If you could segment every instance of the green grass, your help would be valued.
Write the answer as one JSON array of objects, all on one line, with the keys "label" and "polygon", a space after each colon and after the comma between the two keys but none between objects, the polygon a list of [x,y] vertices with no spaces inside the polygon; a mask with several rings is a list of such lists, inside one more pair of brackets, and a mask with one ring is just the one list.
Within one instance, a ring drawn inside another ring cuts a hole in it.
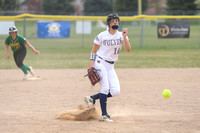
[{"label": "green grass", "polygon": [[[115,64],[116,68],[158,68],[162,67],[167,68],[173,67],[177,68],[186,67],[200,67],[200,49],[151,49],[141,48],[143,49],[138,48],[134,49],[134,47],[131,52],[126,52],[123,48],[120,53],[118,62]],[[64,46],[62,45],[58,47],[56,47],[53,45],[47,44],[51,46],[47,47],[43,45],[36,45],[36,47],[40,50],[41,54],[39,56],[35,55],[32,51],[28,50],[28,53],[24,62],[25,64],[34,66],[36,68],[41,68],[46,69],[53,68],[51,69],[68,68],[85,68],[89,67],[89,55],[91,48],[92,47],[74,47]],[[12,68],[16,68],[12,57],[10,60],[6,60],[4,52],[1,47],[1,51],[0,53],[1,57],[0,68],[8,69]],[[12,54],[11,51],[10,54]]]},{"label": "green grass", "polygon": [[[140,48],[140,26],[135,26],[127,25],[129,32],[129,39],[131,43],[132,47],[131,52],[127,52],[123,49],[121,50],[118,61],[114,67],[119,68],[172,68],[200,67],[200,42],[199,38],[200,34],[200,29],[198,25],[191,25],[190,38],[184,39],[157,39],[156,25],[144,26],[143,48]],[[35,23],[32,22],[27,24],[27,33],[26,37],[33,46],[40,50],[40,55],[38,56],[28,49],[28,52],[26,57],[24,63],[28,65],[31,65],[35,68],[49,69],[72,68],[89,68],[89,55],[92,48],[94,38],[99,32],[105,30],[103,29],[93,27],[92,34],[82,36],[75,34],[74,26],[73,22],[72,24],[71,33],[70,38],[62,39],[37,39],[36,33],[36,29],[34,27]],[[10,60],[6,59],[4,48],[4,40],[6,36],[0,36],[0,69],[6,69],[17,68],[14,61],[12,56]],[[18,33],[22,33],[22,25],[19,21],[17,24],[19,31]],[[12,55],[11,49],[10,54]]]}]

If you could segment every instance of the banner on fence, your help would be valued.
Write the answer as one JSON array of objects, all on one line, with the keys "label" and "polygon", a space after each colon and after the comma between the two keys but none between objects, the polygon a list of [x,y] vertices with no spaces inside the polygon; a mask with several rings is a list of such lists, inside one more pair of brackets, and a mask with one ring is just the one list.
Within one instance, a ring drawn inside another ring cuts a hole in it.
[{"label": "banner on fence", "polygon": [[66,38],[70,37],[70,22],[66,21],[59,21],[53,22],[55,21],[51,22],[53,21],[45,21],[41,22],[41,21],[37,23],[38,27],[37,25],[38,29],[37,28],[38,32],[38,38]]},{"label": "banner on fence", "polygon": [[92,26],[91,21],[76,21],[76,34],[91,34]]},{"label": "banner on fence", "polygon": [[0,21],[0,35],[8,35],[9,33],[9,28],[10,26],[14,26],[15,24],[15,22],[13,21]]},{"label": "banner on fence", "polygon": [[157,32],[158,38],[189,38],[190,32],[190,24],[186,22],[177,22],[175,23],[158,23],[157,26]]}]

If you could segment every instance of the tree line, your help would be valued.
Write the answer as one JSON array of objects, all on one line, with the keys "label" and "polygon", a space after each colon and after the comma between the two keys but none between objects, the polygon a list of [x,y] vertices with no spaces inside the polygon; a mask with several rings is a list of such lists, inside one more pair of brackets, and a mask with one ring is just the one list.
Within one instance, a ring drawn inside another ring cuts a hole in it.
[{"label": "tree line", "polygon": [[[137,15],[138,13],[138,0],[85,0],[84,3],[84,15],[99,15],[107,13],[117,12],[122,13],[129,13],[125,15]],[[75,11],[75,7],[71,4],[74,0],[42,0],[41,7],[43,11],[45,14],[58,15],[70,15],[74,13]],[[167,13],[171,15],[194,15],[196,10],[198,10],[197,5],[197,0],[167,0]],[[0,0],[0,12],[3,11],[8,11],[15,10],[15,11],[19,9],[19,0]],[[148,7],[148,0],[142,0],[142,12],[144,13]]]}]

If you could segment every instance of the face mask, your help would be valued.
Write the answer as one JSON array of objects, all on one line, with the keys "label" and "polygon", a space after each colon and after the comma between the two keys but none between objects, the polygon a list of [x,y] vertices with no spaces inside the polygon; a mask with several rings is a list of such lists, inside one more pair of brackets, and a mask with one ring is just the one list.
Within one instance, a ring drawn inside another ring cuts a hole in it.
[{"label": "face mask", "polygon": [[112,28],[114,30],[118,29],[118,25],[113,25]]}]

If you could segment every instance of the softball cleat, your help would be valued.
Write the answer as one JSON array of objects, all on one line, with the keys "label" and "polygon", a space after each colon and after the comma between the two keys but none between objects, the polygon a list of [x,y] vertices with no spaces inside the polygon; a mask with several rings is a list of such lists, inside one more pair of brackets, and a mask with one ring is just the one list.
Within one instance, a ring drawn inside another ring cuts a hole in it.
[{"label": "softball cleat", "polygon": [[36,76],[34,71],[33,70],[32,66],[28,67],[30,68],[30,71],[29,71],[32,76]]},{"label": "softball cleat", "polygon": [[24,80],[28,80],[30,78],[30,74],[25,74],[25,75],[23,79]]},{"label": "softball cleat", "polygon": [[93,105],[94,107],[95,103],[95,99],[94,101],[90,96],[86,96],[85,98],[84,96],[84,102],[88,105]]},{"label": "softball cleat", "polygon": [[113,120],[111,120],[109,115],[107,114],[108,115],[103,115],[100,120],[100,121],[113,122]]}]

